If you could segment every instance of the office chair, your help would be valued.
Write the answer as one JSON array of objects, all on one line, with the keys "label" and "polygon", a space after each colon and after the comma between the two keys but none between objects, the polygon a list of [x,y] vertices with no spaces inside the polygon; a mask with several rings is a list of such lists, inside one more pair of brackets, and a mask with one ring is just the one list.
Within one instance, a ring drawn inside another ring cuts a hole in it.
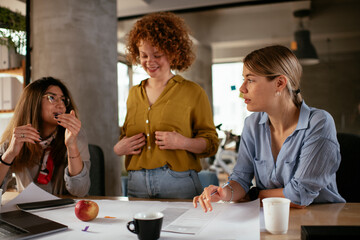
[{"label": "office chair", "polygon": [[102,150],[99,146],[95,145],[89,144],[90,160],[91,161],[90,176],[91,184],[90,189],[88,194],[90,195],[97,196],[105,196],[105,172],[104,159],[104,155]]},{"label": "office chair", "polygon": [[360,202],[360,193],[359,189],[360,181],[360,136],[358,135],[346,133],[337,133],[337,138],[340,145],[341,163],[337,172],[336,175],[338,190],[342,197],[344,197],[347,202]]}]

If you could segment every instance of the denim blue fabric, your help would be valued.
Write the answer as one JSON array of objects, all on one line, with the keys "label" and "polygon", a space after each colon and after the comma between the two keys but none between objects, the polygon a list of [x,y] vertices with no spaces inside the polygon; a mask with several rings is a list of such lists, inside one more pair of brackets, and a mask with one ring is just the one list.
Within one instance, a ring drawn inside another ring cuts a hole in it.
[{"label": "denim blue fabric", "polygon": [[192,170],[185,171],[181,172],[174,171],[170,169],[167,165],[159,168],[151,169],[145,169],[133,171],[128,172],[128,197],[147,198],[167,198],[171,199],[173,198],[192,199],[193,197],[202,193],[203,189],[196,171]]},{"label": "denim blue fabric", "polygon": [[336,172],[339,167],[341,159],[339,144],[337,140],[335,124],[333,119],[330,114],[323,110],[308,107],[303,101],[300,111],[299,121],[295,130],[284,142],[276,159],[273,158],[271,147],[271,136],[268,116],[265,112],[254,113],[245,120],[245,124],[241,139],[237,162],[229,179],[236,181],[248,192],[253,178],[255,175],[256,186],[261,189],[269,189],[284,188],[283,192],[286,198],[290,199],[294,203],[300,205],[308,205],[312,203],[327,202],[332,202],[341,203],[345,201],[338,192],[336,182]]}]

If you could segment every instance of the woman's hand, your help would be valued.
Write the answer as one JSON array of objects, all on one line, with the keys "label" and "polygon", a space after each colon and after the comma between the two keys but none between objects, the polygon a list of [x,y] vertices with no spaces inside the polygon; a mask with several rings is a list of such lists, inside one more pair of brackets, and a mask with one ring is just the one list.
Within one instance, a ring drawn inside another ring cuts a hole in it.
[{"label": "woman's hand", "polygon": [[180,149],[184,149],[184,142],[185,142],[187,138],[182,135],[181,134],[174,131],[173,132],[163,131],[156,131],[155,134],[155,144],[159,146],[159,149],[169,149],[173,150]]},{"label": "woman's hand", "polygon": [[75,114],[74,110],[70,110],[70,114],[65,114],[57,115],[56,118],[57,122],[58,120],[58,124],[65,128],[65,145],[68,147],[72,145],[77,144],[77,137],[79,132],[81,128],[81,122],[75,115]]},{"label": "woman's hand", "polygon": [[207,141],[204,138],[200,137],[189,138],[182,135],[181,134],[174,131],[173,132],[165,131],[156,131],[155,134],[155,144],[162,150],[184,150],[197,154],[203,153],[206,149],[207,145]]},{"label": "woman's hand", "polygon": [[131,137],[124,137],[119,141],[116,143],[113,149],[116,154],[120,156],[125,155],[133,155],[140,154],[142,148],[145,144],[146,143],[144,134],[142,132]]},{"label": "woman's hand", "polygon": [[[213,208],[212,207],[211,202],[217,202],[221,200],[226,199],[227,196],[226,193],[222,187],[211,185],[207,187],[206,187],[201,195],[193,198],[193,204],[196,209],[197,207],[197,201],[200,204],[204,211],[204,212],[211,211],[212,211]],[[210,195],[213,194],[212,196]]]},{"label": "woman's hand", "polygon": [[13,133],[9,146],[3,156],[3,160],[10,163],[11,162],[4,160],[7,159],[12,161],[20,152],[25,142],[29,143],[34,144],[41,141],[40,134],[39,136],[39,131],[34,128],[31,124],[26,124],[28,125],[19,126],[14,128]]}]

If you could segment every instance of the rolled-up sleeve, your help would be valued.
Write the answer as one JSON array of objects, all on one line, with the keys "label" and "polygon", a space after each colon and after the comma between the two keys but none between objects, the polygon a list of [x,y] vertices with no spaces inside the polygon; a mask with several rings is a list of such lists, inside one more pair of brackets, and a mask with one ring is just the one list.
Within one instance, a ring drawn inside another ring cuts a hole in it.
[{"label": "rolled-up sleeve", "polygon": [[335,128],[331,118],[318,119],[313,119],[314,125],[313,129],[309,135],[305,137],[305,141],[300,154],[298,166],[293,177],[288,184],[285,185],[283,192],[286,198],[289,198],[293,203],[304,206],[311,204],[318,196],[320,191],[328,186],[333,182],[335,182],[335,176],[336,172],[339,167],[341,159],[339,150],[339,146],[334,135],[336,136]]},{"label": "rolled-up sleeve", "polygon": [[192,113],[194,117],[193,118],[193,130],[194,136],[192,137],[199,138],[203,138],[206,140],[207,144],[206,148],[204,152],[197,155],[200,157],[206,157],[215,155],[217,151],[219,145],[219,141],[217,133],[214,125],[212,113],[210,103],[206,94],[202,88],[197,100],[195,100],[196,104]]}]

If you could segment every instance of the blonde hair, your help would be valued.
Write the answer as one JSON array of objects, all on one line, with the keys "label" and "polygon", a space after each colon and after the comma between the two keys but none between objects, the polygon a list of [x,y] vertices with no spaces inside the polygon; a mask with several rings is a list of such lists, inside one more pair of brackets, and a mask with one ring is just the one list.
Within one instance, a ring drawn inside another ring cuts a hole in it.
[{"label": "blonde hair", "polygon": [[267,77],[269,81],[274,80],[277,76],[284,75],[287,79],[287,88],[292,100],[297,107],[301,107],[302,97],[300,91],[300,81],[302,73],[302,68],[298,60],[291,50],[283,46],[279,45],[270,46],[256,50],[247,55],[244,60],[244,66],[252,72],[260,76]]}]

